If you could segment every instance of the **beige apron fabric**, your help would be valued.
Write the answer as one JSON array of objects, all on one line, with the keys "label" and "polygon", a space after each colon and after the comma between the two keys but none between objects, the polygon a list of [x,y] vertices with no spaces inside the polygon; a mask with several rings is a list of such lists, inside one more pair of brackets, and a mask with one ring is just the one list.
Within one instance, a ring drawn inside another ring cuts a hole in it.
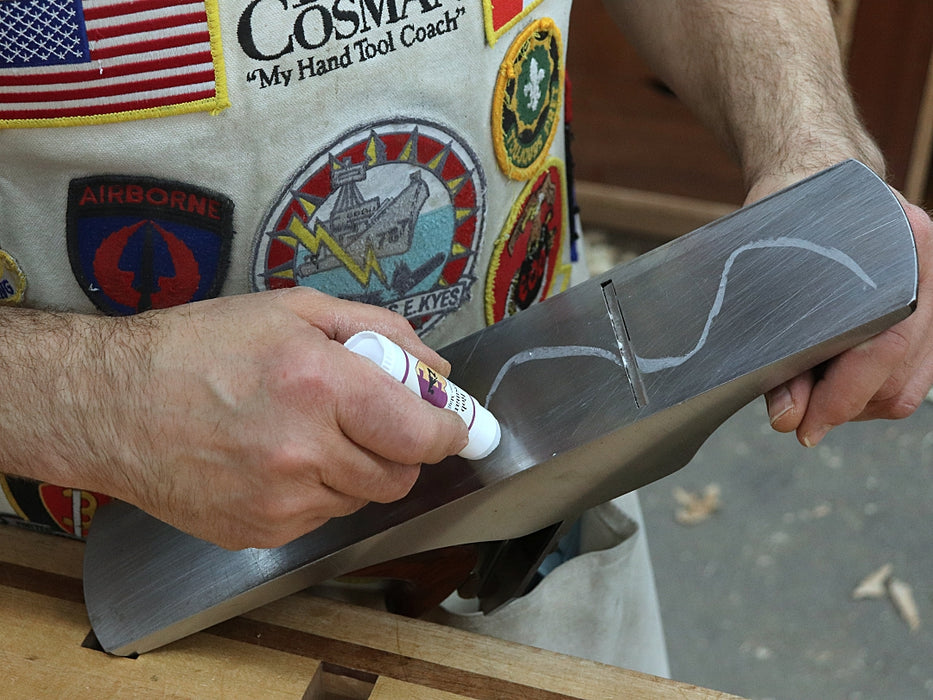
[{"label": "beige apron fabric", "polygon": [[[309,40],[314,18],[336,3],[294,3],[283,0],[219,1],[219,25],[230,106],[214,116],[201,112],[134,121],[67,127],[0,130],[0,248],[19,264],[28,279],[25,305],[97,313],[88,293],[92,286],[78,280],[68,253],[66,213],[77,206],[68,186],[91,178],[126,177],[145,183],[175,181],[218,193],[233,203],[233,237],[221,295],[254,291],[262,265],[256,251],[269,242],[272,214],[316,162],[325,162],[329,152],[377,131],[409,132],[452,145],[458,158],[471,167],[482,202],[477,212],[478,236],[470,269],[457,282],[466,289],[460,306],[423,335],[436,348],[487,324],[488,272],[503,247],[502,235],[530,178],[510,179],[497,164],[490,126],[500,69],[517,37],[536,20],[554,20],[565,52],[570,11],[569,0],[543,0],[490,43],[484,29],[483,0],[424,0],[420,2],[366,4],[370,11],[387,12],[383,23],[346,39],[333,34],[315,50],[297,50],[297,38]],[[492,635],[661,675],[668,674],[658,606],[637,499],[633,494],[596,509],[583,517],[583,554],[556,568],[528,595],[488,617],[443,613],[445,622]],[[547,155],[564,158],[564,121],[560,117]],[[312,58],[344,60],[327,73],[311,72]],[[17,508],[0,493],[0,516],[19,516]],[[417,28],[442,27],[446,33],[415,41]],[[564,277],[571,266],[566,236],[558,263]],[[366,56],[364,49],[381,41],[393,51]],[[86,9],[107,4],[107,0],[83,0]],[[422,178],[437,188],[430,171],[422,167]],[[575,280],[583,277],[583,264],[572,265]],[[396,196],[399,190],[392,183],[380,196]],[[409,14],[393,21],[390,6]],[[450,243],[435,252],[450,254]]]},{"label": "beige apron fabric", "polygon": [[669,665],[641,509],[635,492],[623,496],[584,513],[581,523],[581,553],[558,566],[530,592],[488,615],[469,611],[475,602],[452,597],[429,619],[463,629],[664,677],[669,677]]}]

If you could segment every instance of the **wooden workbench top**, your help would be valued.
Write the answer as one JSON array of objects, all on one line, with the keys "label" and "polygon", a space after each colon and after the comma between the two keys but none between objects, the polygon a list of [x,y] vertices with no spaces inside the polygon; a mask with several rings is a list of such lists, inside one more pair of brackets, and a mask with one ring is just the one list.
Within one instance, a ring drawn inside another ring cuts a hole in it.
[{"label": "wooden workbench top", "polygon": [[0,661],[7,681],[0,685],[0,697],[67,697],[272,698],[405,700],[473,698],[479,700],[554,700],[568,698],[674,698],[692,700],[732,697],[725,694],[373,610],[299,593],[134,659],[114,657],[82,645],[90,631],[81,589],[82,543],[0,525]]}]

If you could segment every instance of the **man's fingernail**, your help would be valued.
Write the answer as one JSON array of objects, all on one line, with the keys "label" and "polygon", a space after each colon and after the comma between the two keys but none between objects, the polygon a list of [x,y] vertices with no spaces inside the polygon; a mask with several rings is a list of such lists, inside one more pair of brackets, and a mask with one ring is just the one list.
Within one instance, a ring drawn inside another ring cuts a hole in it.
[{"label": "man's fingernail", "polygon": [[811,431],[803,437],[803,444],[809,448],[815,447],[824,437],[831,429],[833,427],[829,425],[825,425]]},{"label": "man's fingernail", "polygon": [[776,421],[793,409],[794,405],[789,391],[786,387],[782,386],[769,396],[767,403],[768,412],[771,426],[773,426]]}]

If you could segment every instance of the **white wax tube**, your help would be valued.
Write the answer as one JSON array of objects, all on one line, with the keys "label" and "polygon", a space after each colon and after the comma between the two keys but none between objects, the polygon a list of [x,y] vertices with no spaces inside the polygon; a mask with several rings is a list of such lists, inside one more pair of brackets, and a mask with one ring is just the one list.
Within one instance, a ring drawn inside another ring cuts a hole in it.
[{"label": "white wax tube", "polygon": [[459,415],[469,429],[469,442],[459,455],[467,459],[476,460],[486,457],[498,446],[501,438],[501,428],[495,417],[473,397],[387,338],[373,331],[361,331],[346,341],[345,347],[355,353],[368,358],[415,393],[436,406],[453,411]]}]

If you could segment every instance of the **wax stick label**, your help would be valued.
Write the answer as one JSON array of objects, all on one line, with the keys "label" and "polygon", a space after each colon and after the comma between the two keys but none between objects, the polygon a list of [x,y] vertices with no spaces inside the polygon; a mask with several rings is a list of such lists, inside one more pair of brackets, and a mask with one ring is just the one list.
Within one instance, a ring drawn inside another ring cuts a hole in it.
[{"label": "wax stick label", "polygon": [[468,393],[423,362],[387,338],[373,331],[360,331],[344,342],[350,351],[367,358],[404,385],[412,392],[436,407],[456,412],[466,425],[470,433],[469,443],[458,454],[467,459],[482,459],[489,455],[499,444],[501,437],[501,428],[494,416]]},{"label": "wax stick label", "polygon": [[463,416],[468,425],[472,425],[472,421],[475,416],[475,403],[468,394],[431,368],[419,360],[416,366],[416,373],[422,398],[435,406],[453,411]]},{"label": "wax stick label", "polygon": [[448,383],[444,377],[419,360],[416,369],[421,396],[430,403],[440,408],[448,408],[449,395],[447,389]]}]

